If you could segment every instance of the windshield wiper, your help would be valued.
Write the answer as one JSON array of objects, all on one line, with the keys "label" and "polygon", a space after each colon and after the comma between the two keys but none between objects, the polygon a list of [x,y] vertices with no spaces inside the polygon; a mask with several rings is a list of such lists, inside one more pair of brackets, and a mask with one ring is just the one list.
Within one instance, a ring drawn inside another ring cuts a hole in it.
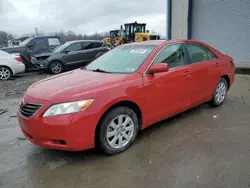
[{"label": "windshield wiper", "polygon": [[107,73],[111,73],[106,71],[105,70],[99,69],[95,69],[91,71],[96,72]]}]

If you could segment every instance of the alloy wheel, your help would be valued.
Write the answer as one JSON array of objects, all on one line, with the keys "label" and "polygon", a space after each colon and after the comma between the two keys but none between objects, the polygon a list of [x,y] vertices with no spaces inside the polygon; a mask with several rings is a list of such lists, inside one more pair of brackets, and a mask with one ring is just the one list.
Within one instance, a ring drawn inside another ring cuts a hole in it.
[{"label": "alloy wheel", "polygon": [[61,72],[62,72],[62,67],[61,63],[53,63],[51,67],[51,69],[53,73],[57,74]]},{"label": "alloy wheel", "polygon": [[127,115],[123,114],[125,115],[120,115],[114,118],[108,126],[107,129],[106,138],[108,143],[112,148],[119,149],[125,147],[131,140],[133,136],[135,130],[135,126],[133,121],[132,118]]},{"label": "alloy wheel", "polygon": [[0,80],[6,80],[10,78],[11,77],[11,73],[9,69],[4,67],[1,67],[0,70]]},{"label": "alloy wheel", "polygon": [[227,87],[225,83],[224,82],[220,82],[217,87],[216,90],[215,96],[215,100],[219,103],[222,103],[224,100],[226,96],[227,91]]}]

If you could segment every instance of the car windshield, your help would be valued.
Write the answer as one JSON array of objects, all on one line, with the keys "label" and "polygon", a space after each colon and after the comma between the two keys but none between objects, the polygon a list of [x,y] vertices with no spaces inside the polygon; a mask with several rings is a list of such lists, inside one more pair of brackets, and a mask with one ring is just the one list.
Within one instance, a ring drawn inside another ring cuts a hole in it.
[{"label": "car windshield", "polygon": [[31,37],[32,38],[28,38],[19,44],[20,46],[24,46],[30,42],[33,38]]},{"label": "car windshield", "polygon": [[122,31],[116,30],[115,31],[111,31],[110,34],[111,38],[117,37],[121,37],[122,35]]},{"label": "car windshield", "polygon": [[62,51],[70,45],[69,43],[65,43],[65,44],[59,46],[55,48],[53,52],[57,52],[55,53],[60,52]]},{"label": "car windshield", "polygon": [[60,45],[56,47],[52,50],[55,51],[62,46]]},{"label": "car windshield", "polygon": [[128,45],[126,46],[120,46],[104,54],[85,67],[86,70],[103,72],[114,73],[132,73],[138,70],[140,66],[141,66],[148,56],[156,47],[157,46],[151,45]]}]

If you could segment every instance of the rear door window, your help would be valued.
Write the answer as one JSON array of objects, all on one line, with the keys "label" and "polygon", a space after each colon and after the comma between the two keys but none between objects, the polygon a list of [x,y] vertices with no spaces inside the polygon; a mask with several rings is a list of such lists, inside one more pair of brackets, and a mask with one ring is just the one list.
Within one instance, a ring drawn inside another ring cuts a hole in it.
[{"label": "rear door window", "polygon": [[208,59],[207,53],[205,49],[201,45],[192,43],[186,43],[187,50],[190,58],[191,64],[197,63],[205,61],[209,60]]},{"label": "rear door window", "polygon": [[205,47],[204,48],[207,53],[208,59],[210,60],[217,59],[217,57],[212,51]]},{"label": "rear door window", "polygon": [[86,48],[83,49],[88,49],[99,48],[104,44],[100,42],[92,42],[88,45],[84,47]]}]

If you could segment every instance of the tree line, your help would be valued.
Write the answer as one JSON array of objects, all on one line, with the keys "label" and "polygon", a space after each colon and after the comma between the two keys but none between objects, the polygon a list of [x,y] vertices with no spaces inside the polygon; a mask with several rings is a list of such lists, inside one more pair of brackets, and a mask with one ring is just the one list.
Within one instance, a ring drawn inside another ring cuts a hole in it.
[{"label": "tree line", "polygon": [[[65,32],[61,31],[57,32],[54,32],[46,34],[48,35],[57,36],[59,37],[61,42],[63,43],[68,41],[77,40],[101,40],[105,38],[109,37],[109,32],[96,33],[87,35],[88,34],[81,35],[83,34],[77,34],[72,31]],[[8,46],[8,40],[11,40],[19,37],[17,37],[12,34],[5,31],[1,31],[0,29],[0,45]],[[31,36],[29,37],[36,36],[44,36],[44,34],[42,33],[33,33],[29,34],[21,35],[20,37],[25,36]]]}]

